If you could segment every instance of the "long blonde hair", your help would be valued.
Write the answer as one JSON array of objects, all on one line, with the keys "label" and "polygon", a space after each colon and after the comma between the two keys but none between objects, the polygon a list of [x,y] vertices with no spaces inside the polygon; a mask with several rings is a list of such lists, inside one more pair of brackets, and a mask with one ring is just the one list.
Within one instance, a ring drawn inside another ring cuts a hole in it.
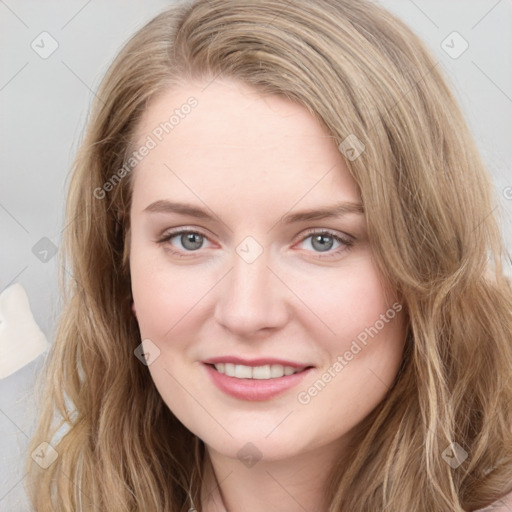
[{"label": "long blonde hair", "polygon": [[[360,188],[371,243],[379,269],[401,296],[408,315],[406,348],[400,370],[384,401],[362,422],[348,458],[333,469],[325,489],[330,511],[456,511],[481,509],[512,490],[512,288],[502,269],[503,249],[490,180],[459,108],[435,59],[405,24],[379,6],[365,0],[196,0],[174,5],[141,28],[124,47],[103,79],[69,183],[61,269],[64,306],[42,379],[38,425],[29,446],[27,488],[36,511],[188,511],[188,486],[198,508],[205,445],[181,424],[161,399],[146,368],[133,354],[141,339],[131,308],[129,253],[131,178],[130,172],[99,199],[98,192],[126,163],[141,114],[158,94],[190,79],[234,78],[267,94],[279,94],[304,106],[328,128],[337,145],[354,136],[365,145],[359,158],[346,158],[349,169]],[[44,470],[29,454],[48,442],[59,456]]]}]

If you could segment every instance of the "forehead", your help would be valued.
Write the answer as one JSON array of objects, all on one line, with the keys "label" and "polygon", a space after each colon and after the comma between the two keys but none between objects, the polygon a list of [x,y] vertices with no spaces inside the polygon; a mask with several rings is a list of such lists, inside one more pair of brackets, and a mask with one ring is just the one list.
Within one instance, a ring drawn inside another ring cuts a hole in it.
[{"label": "forehead", "polygon": [[[268,153],[272,155],[291,153],[299,146],[303,155],[313,158],[325,153],[336,154],[334,143],[326,128],[317,121],[303,106],[277,95],[264,95],[246,85],[233,81],[215,81],[209,85],[194,82],[167,90],[150,103],[142,118],[137,131],[138,143],[142,143],[145,137],[149,135],[155,140],[158,146],[166,146],[175,150],[205,148],[213,155],[215,148],[235,149],[241,146],[262,158]],[[234,155],[238,156],[236,151],[223,151],[224,158]],[[300,144],[306,140],[310,143],[305,147]]]},{"label": "forehead", "polygon": [[355,185],[333,139],[326,128],[303,106],[277,95],[264,95],[246,85],[233,81],[214,81],[210,83],[189,83],[167,90],[150,103],[138,127],[136,148],[151,139],[153,147],[137,166],[135,175],[144,176],[145,189],[153,183],[174,180],[181,175],[196,190],[212,192],[236,193],[249,188],[254,193],[259,190],[279,189],[281,194],[302,195],[316,183],[319,190],[343,190],[354,199],[357,194]]}]

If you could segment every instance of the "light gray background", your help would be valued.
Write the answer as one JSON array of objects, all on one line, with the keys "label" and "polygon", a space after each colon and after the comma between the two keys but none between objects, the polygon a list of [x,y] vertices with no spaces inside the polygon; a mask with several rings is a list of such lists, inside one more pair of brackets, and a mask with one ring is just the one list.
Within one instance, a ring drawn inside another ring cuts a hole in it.
[{"label": "light gray background", "polygon": [[[31,249],[42,238],[47,236],[58,248],[63,227],[63,211],[69,168],[83,131],[91,100],[101,78],[115,54],[134,31],[171,3],[163,0],[140,1],[134,0],[44,1],[0,0],[0,170],[1,174],[0,201],[1,250],[0,257],[0,291],[16,282],[21,283],[27,292],[35,319],[49,340],[53,340],[59,304],[56,256],[44,264],[34,254]],[[381,0],[382,4],[398,14],[427,42],[448,74],[484,157],[488,164],[503,208],[503,231],[510,251],[512,247],[512,42],[512,0]],[[5,512],[29,510],[23,487],[23,454],[34,425],[31,391],[35,374],[39,370],[44,356],[40,356],[36,361],[0,382],[0,509]],[[441,48],[441,42],[455,30],[470,44],[468,50],[455,60]],[[31,48],[31,44],[45,30],[58,42],[58,49],[44,60]]]}]

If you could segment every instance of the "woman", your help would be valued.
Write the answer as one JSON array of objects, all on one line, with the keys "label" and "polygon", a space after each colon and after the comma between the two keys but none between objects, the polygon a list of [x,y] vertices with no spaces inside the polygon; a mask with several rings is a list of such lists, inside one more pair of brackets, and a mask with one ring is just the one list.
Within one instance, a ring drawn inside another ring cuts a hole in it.
[{"label": "woman", "polygon": [[103,81],[73,173],[68,196],[65,256],[74,278],[67,283],[65,305],[47,366],[40,418],[31,446],[29,488],[35,510],[274,511],[472,511],[492,505],[505,509],[512,487],[512,386],[512,288],[502,272],[502,243],[493,210],[491,183],[459,109],[430,53],[402,22],[378,6],[362,0],[198,0],[170,8],[142,28],[124,47]]}]

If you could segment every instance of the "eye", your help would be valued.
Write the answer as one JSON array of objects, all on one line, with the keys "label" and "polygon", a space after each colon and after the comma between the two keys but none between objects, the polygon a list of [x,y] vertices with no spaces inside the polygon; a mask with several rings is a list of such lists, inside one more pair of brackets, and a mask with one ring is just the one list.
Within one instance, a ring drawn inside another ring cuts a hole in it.
[{"label": "eye", "polygon": [[[327,258],[336,256],[350,249],[354,244],[354,239],[346,235],[341,235],[325,230],[314,230],[309,232],[307,236],[301,238],[301,243],[307,246],[317,253],[328,253],[324,255],[320,254],[318,257],[323,258]],[[339,246],[333,251],[330,250],[337,244]]]},{"label": "eye", "polygon": [[[317,254],[316,258],[328,258],[335,257],[348,250],[353,246],[355,242],[354,238],[348,235],[334,233],[328,230],[319,230],[317,229],[308,231],[306,236],[303,235],[299,243],[304,245],[306,249]],[[166,245],[166,249],[172,253],[180,257],[185,257],[204,248],[205,241],[209,241],[208,237],[204,234],[195,230],[182,228],[177,230],[166,233],[162,238],[156,240],[157,243]],[[334,251],[332,246],[337,246]]]},{"label": "eye", "polygon": [[[192,230],[181,229],[166,234],[160,239],[156,241],[163,244],[169,242],[168,246],[173,253],[180,255],[184,252],[193,252],[203,248],[204,242],[208,240],[205,234]],[[172,249],[176,246],[178,250]]]}]

